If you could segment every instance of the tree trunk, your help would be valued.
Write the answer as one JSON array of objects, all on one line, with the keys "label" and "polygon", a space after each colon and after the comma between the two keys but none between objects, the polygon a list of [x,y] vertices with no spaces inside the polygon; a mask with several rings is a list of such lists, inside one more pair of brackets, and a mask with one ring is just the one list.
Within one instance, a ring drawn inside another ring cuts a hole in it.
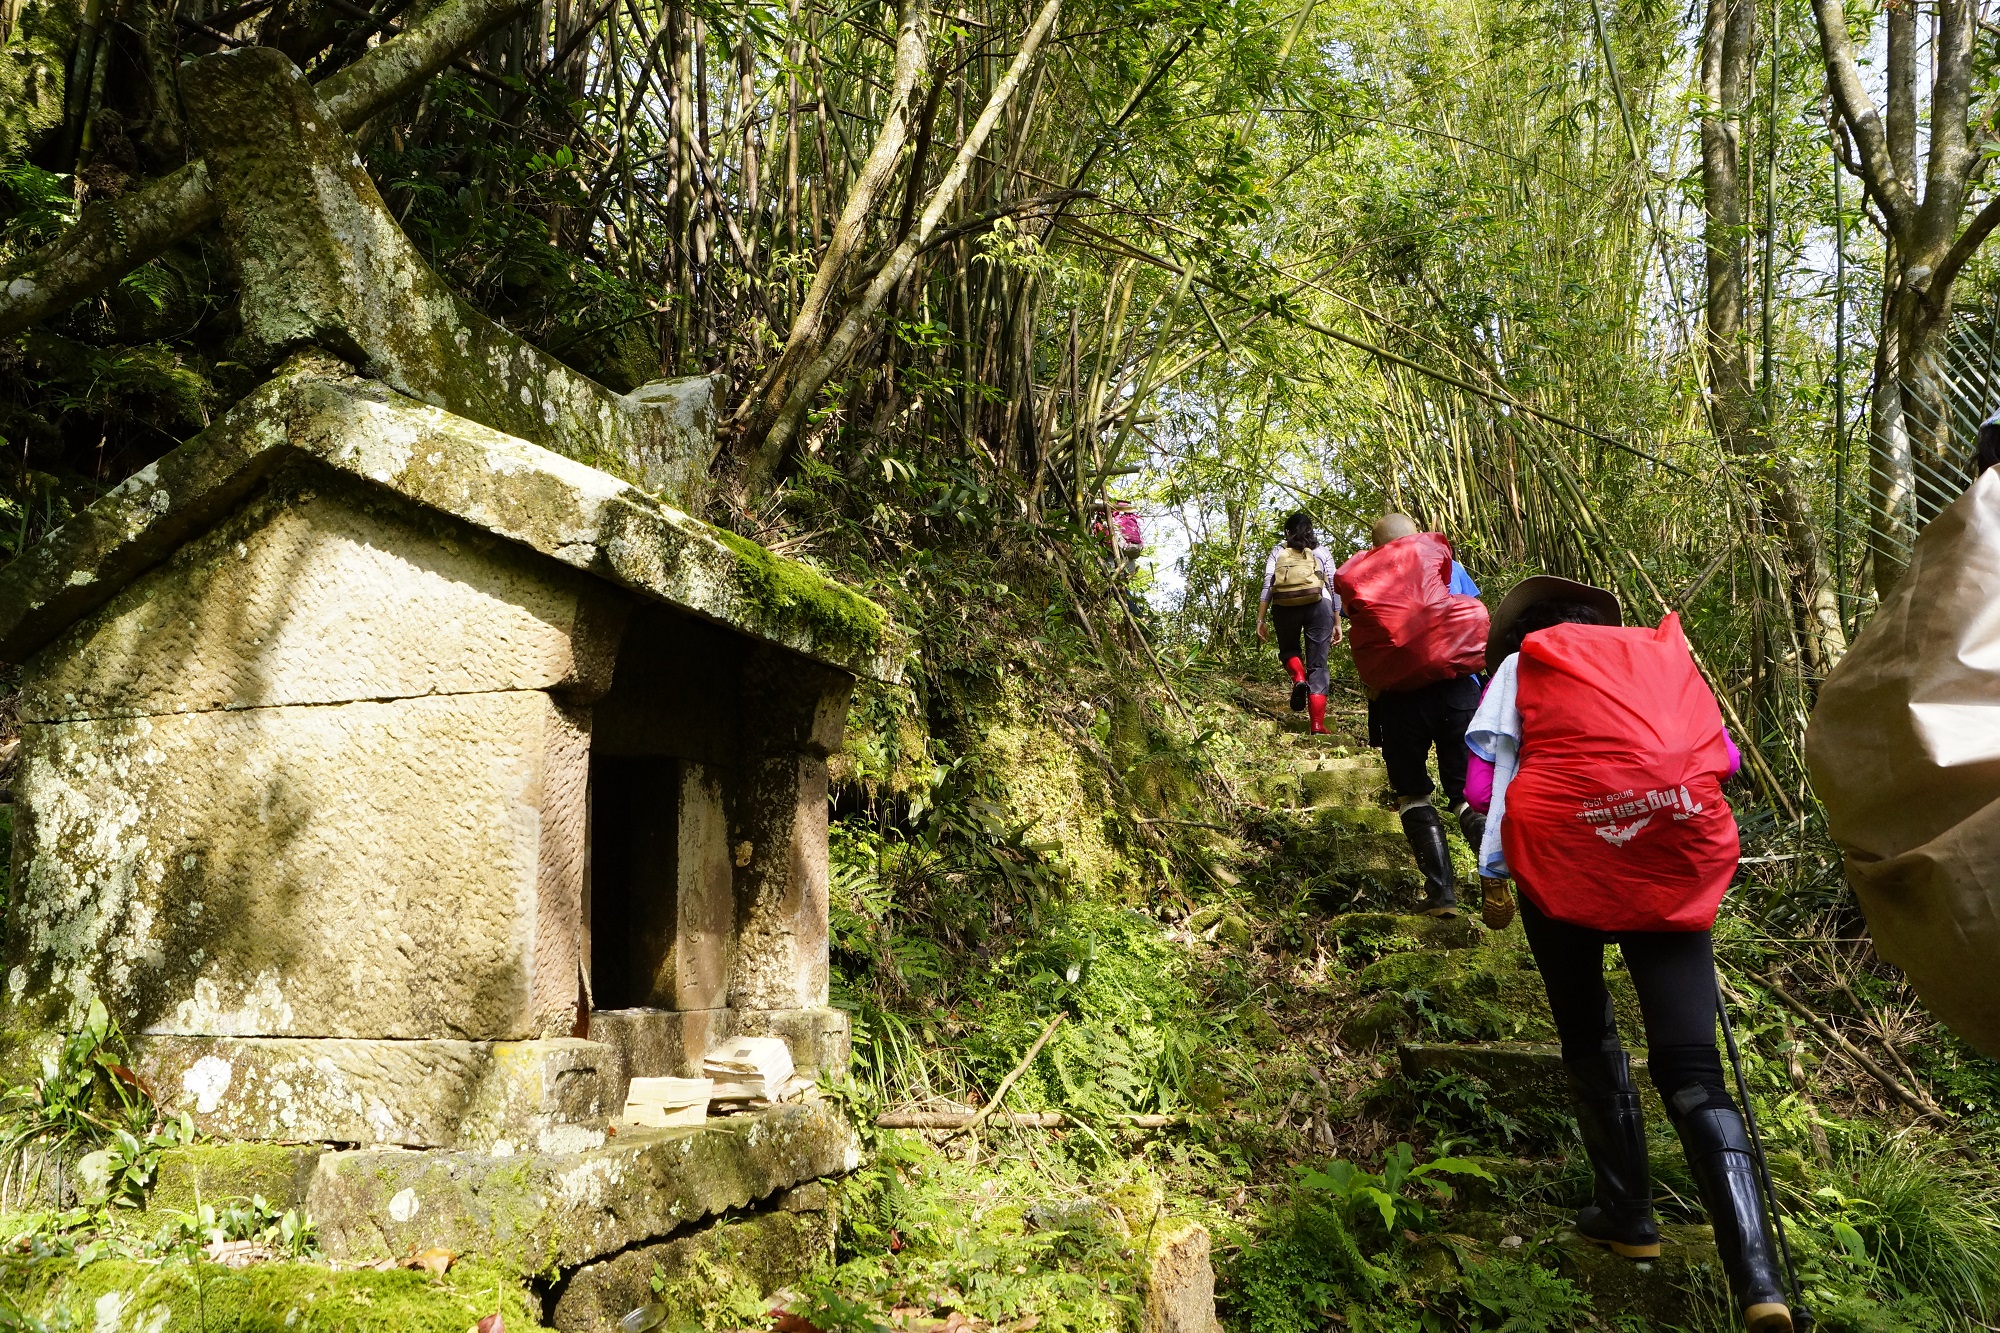
[{"label": "tree trunk", "polygon": [[749,458],[744,480],[745,490],[754,494],[768,485],[783,467],[814,398],[847,360],[865,325],[870,322],[908,270],[957,196],[970,168],[1057,17],[1062,0],[1047,0],[979,117],[962,142],[954,160],[911,233],[904,237],[813,359],[799,373],[770,428]]},{"label": "tree trunk", "polygon": [[1706,350],[1714,426],[1727,450],[1752,464],[1763,521],[1772,525],[1786,553],[1789,574],[1787,591],[1794,616],[1803,629],[1802,644],[1811,676],[1823,677],[1844,653],[1846,644],[1836,584],[1804,490],[1788,462],[1773,452],[1765,406],[1753,392],[1750,347],[1745,335],[1749,229],[1742,174],[1742,113],[1754,88],[1755,0],[1710,0],[1702,47],[1701,82],[1705,114],[1701,122],[1706,286]]},{"label": "tree trunk", "polygon": [[1916,5],[1886,5],[1886,115],[1877,111],[1865,86],[1842,0],[1811,0],[1835,109],[1854,149],[1845,166],[1862,181],[1888,235],[1885,293],[1870,410],[1870,552],[1875,589],[1885,595],[1901,577],[1917,527],[1949,498],[1952,470],[1943,467],[1949,427],[1944,396],[1931,366],[1938,332],[1949,323],[1955,278],[2000,220],[2000,200],[1989,202],[1961,231],[1966,193],[1983,155],[1972,133],[1974,86],[1973,53],[1980,20],[1969,0],[1937,0],[1935,37],[1926,52],[1930,71],[1929,139],[1920,180],[1918,158],[1920,37]]},{"label": "tree trunk", "polygon": [[[860,244],[877,201],[890,185],[908,135],[910,104],[917,81],[925,67],[929,14],[923,0],[901,0],[894,72],[879,137],[854,183],[780,353],[754,391],[744,397],[733,417],[744,428],[738,442],[739,451],[755,459],[799,378],[824,346],[826,313]],[[819,120],[826,121],[826,97],[822,88]]]}]

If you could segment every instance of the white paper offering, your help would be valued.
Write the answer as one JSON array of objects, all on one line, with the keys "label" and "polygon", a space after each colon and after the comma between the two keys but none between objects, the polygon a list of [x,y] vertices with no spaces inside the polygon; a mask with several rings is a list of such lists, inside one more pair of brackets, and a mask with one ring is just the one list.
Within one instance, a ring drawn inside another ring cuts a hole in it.
[{"label": "white paper offering", "polygon": [[719,1102],[769,1103],[783,1100],[788,1086],[793,1080],[795,1068],[789,1048],[782,1039],[773,1037],[736,1038],[713,1051],[704,1059],[704,1073],[714,1081],[714,1099]]},{"label": "white paper offering", "polygon": [[645,1127],[699,1126],[705,1123],[714,1088],[713,1080],[705,1078],[642,1077],[631,1080],[623,1116],[624,1123]]}]

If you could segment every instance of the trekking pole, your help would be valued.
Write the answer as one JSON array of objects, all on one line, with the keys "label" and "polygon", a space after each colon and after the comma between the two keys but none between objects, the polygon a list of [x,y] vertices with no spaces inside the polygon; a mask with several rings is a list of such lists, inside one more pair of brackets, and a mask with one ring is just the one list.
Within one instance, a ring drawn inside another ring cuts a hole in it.
[{"label": "trekking pole", "polygon": [[1802,1289],[1789,1247],[1786,1231],[1777,1201],[1733,1026],[1718,975],[1716,997],[1717,1010],[1742,1105],[1742,1109],[1752,1146],[1757,1178],[1774,1229],[1792,1300],[1791,1308],[1795,1333],[1811,1333],[1815,1322],[1809,1309],[1804,1305]]}]

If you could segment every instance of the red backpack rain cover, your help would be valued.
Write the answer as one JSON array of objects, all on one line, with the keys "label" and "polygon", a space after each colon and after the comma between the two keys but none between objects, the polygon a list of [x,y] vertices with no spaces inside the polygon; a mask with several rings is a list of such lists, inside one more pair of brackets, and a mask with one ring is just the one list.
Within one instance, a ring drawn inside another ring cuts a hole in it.
[{"label": "red backpack rain cover", "polygon": [[1350,643],[1358,672],[1365,685],[1377,692],[1404,691],[1482,670],[1490,616],[1478,597],[1450,593],[1452,551],[1444,536],[1418,532],[1356,554],[1338,569],[1334,586],[1351,621]]},{"label": "red backpack rain cover", "polygon": [[1599,930],[1696,931],[1710,928],[1739,859],[1738,829],[1720,787],[1729,765],[1719,707],[1691,657],[1677,614],[1670,614],[1654,629],[1563,624],[1528,634],[1518,659],[1517,695],[1522,727],[1521,765],[1504,794],[1503,849],[1523,891],[1551,918]]}]

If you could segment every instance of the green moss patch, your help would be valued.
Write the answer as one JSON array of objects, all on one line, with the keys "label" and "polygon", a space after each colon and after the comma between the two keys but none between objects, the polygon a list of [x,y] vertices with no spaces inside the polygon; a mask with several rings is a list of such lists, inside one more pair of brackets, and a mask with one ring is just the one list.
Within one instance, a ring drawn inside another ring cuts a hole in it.
[{"label": "green moss patch", "polygon": [[278,1209],[301,1206],[321,1150],[317,1147],[248,1142],[211,1142],[168,1148],[161,1153],[155,1184],[148,1199],[148,1209],[193,1212],[200,1203],[214,1203],[261,1196]]},{"label": "green moss patch", "polygon": [[1382,992],[1382,998],[1343,1028],[1343,1040],[1365,1044],[1393,1035],[1416,1034],[1449,1040],[1552,1040],[1553,1030],[1542,982],[1527,954],[1504,948],[1460,948],[1392,954],[1368,966],[1356,980],[1363,991]]},{"label": "green moss patch", "polygon": [[497,1309],[509,1330],[542,1330],[540,1305],[516,1275],[495,1265],[474,1261],[460,1262],[441,1278],[414,1271],[341,1271],[309,1263],[262,1263],[237,1271],[204,1262],[102,1259],[79,1268],[71,1259],[0,1261],[0,1302],[41,1319],[69,1317],[80,1327],[146,1329],[166,1333],[198,1329],[210,1333],[302,1333],[310,1329],[345,1333],[461,1333]]},{"label": "green moss patch", "polygon": [[882,642],[887,622],[885,613],[867,599],[802,564],[776,556],[761,546],[725,529],[714,529],[717,536],[737,557],[742,586],[751,602],[768,615],[798,621],[818,639],[866,653],[878,649]]}]

